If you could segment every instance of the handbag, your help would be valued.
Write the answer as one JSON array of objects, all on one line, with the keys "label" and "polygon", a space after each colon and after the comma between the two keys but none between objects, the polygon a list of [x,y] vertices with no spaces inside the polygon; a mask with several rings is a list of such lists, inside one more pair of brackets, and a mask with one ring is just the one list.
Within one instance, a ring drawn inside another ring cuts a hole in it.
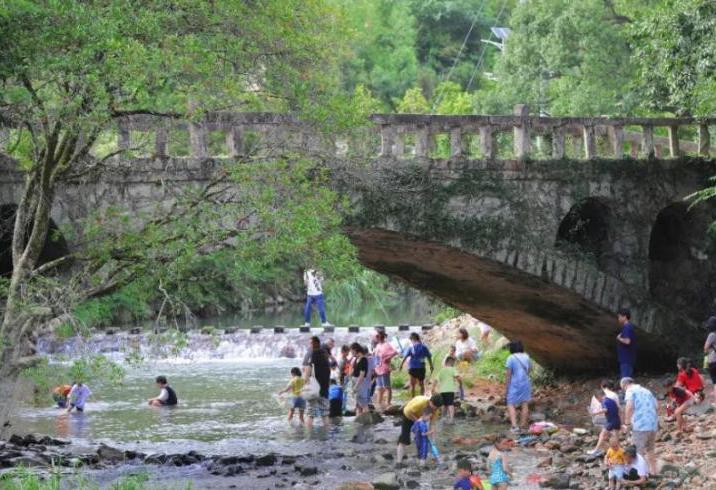
[{"label": "handbag", "polygon": [[320,397],[320,386],[315,377],[311,376],[308,381],[301,390],[301,397],[306,400],[313,400]]}]

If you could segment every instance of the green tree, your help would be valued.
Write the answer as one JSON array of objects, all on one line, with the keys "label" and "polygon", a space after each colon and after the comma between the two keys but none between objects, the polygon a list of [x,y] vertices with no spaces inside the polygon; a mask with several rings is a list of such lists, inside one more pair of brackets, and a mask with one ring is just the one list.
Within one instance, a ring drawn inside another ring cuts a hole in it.
[{"label": "green tree", "polygon": [[632,26],[635,64],[640,95],[652,110],[683,115],[712,115],[716,109],[716,35],[716,3],[706,0],[670,0],[656,6]]},{"label": "green tree", "polygon": [[360,2],[344,1],[339,2],[351,29],[349,44],[350,48],[349,54],[344,64],[344,79],[347,89],[351,91],[358,86],[363,85],[387,106],[392,99],[399,96],[409,87],[415,84],[417,73],[417,63],[415,51],[416,35],[415,20],[404,0],[365,0]]},{"label": "green tree", "polygon": [[517,103],[528,103],[535,109],[555,114],[578,114],[582,115],[621,114],[632,112],[636,106],[631,88],[634,72],[626,25],[617,19],[609,6],[610,2],[599,0],[585,0],[577,2],[566,0],[546,0],[520,3],[513,12],[509,22],[512,32],[496,65],[497,86],[493,94],[504,111]]},{"label": "green tree", "polygon": [[[302,252],[322,249],[314,240],[345,249],[335,231],[337,198],[321,189],[320,172],[280,161],[274,164],[255,162],[257,171],[250,175],[230,165],[205,187],[183,190],[170,210],[158,208],[131,216],[121,209],[103,209],[88,220],[76,243],[87,244],[69,256],[47,263],[39,263],[57,190],[73,178],[93,179],[116,160],[95,157],[93,151],[121,117],[142,114],[157,117],[199,119],[205,111],[254,109],[287,110],[312,114],[312,108],[324,106],[337,87],[336,42],[342,32],[338,14],[321,0],[269,0],[265,2],[169,0],[138,2],[130,0],[58,1],[5,0],[0,6],[0,113],[4,124],[13,128],[9,150],[26,176],[12,234],[12,274],[7,285],[1,332],[0,375],[16,371],[25,364],[26,340],[41,319],[67,312],[66,306],[113,292],[145,275],[164,285],[172,281],[172,272],[189,269],[199,257],[231,248],[240,250],[237,260],[254,258],[242,245],[272,257],[288,246]],[[255,192],[235,196],[229,189],[240,184],[256,185]],[[58,267],[74,260],[71,276],[55,276]],[[266,174],[258,165],[276,165]]]},{"label": "green tree", "polygon": [[430,112],[430,105],[423,94],[422,89],[416,87],[414,88],[408,89],[400,100],[396,102],[396,112],[401,113],[424,114]]}]

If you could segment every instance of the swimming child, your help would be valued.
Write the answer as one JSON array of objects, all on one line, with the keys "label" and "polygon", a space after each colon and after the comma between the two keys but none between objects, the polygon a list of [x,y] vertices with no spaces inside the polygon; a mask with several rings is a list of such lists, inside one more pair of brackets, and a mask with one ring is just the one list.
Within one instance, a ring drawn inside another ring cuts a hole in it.
[{"label": "swimming child", "polygon": [[337,380],[335,378],[331,378],[330,382],[329,391],[329,417],[342,417],[343,413],[343,390],[342,386],[338,384]]},{"label": "swimming child", "polygon": [[604,458],[604,462],[608,469],[608,474],[609,490],[619,490],[624,475],[624,471],[626,463],[624,452],[624,450],[620,445],[618,433],[610,437],[610,444]]},{"label": "swimming child", "polygon": [[669,417],[673,415],[676,419],[677,425],[677,430],[680,432],[688,432],[689,430],[686,425],[684,413],[694,402],[694,396],[687,390],[673,384],[671,380],[667,380],[664,384],[667,389],[667,393],[666,394],[669,399],[667,403],[667,416]]},{"label": "swimming child", "polygon": [[69,404],[66,412],[70,412],[74,408],[79,412],[83,412],[87,400],[91,394],[91,392],[88,386],[77,380],[72,387],[67,397]]},{"label": "swimming child", "polygon": [[166,377],[160,375],[155,378],[155,382],[160,391],[159,396],[148,400],[148,405],[157,407],[168,406],[174,406],[178,404],[178,399],[175,391],[169,385]]},{"label": "swimming child", "polygon": [[469,461],[465,459],[460,459],[457,464],[457,473],[458,479],[454,482],[453,489],[456,490],[483,490],[483,486],[479,476],[473,474],[471,465]]},{"label": "swimming child", "polygon": [[301,396],[301,391],[304,387],[305,381],[302,376],[301,370],[297,367],[293,367],[290,371],[292,377],[287,386],[277,394],[281,395],[290,391],[292,396],[288,413],[288,422],[291,423],[295,410],[299,410],[299,420],[301,424],[305,424],[304,415],[306,405],[306,401]]},{"label": "swimming child", "polygon": [[429,438],[434,432],[434,431],[430,429],[430,422],[433,412],[432,408],[426,407],[422,413],[421,418],[413,424],[411,431],[413,432],[416,446],[419,465],[424,466],[431,449],[431,444]]},{"label": "swimming child", "polygon": [[488,464],[491,470],[490,483],[495,490],[506,490],[510,481],[510,469],[505,455],[503,446],[498,443],[493,447],[488,456]]},{"label": "swimming child", "polygon": [[59,385],[53,389],[52,395],[53,399],[56,403],[58,408],[67,408],[67,402],[68,396],[71,390],[72,386],[68,384],[62,384],[64,385]]},{"label": "swimming child", "polygon": [[454,420],[455,410],[455,406],[454,402],[455,398],[455,393],[458,388],[456,381],[460,381],[461,377],[457,373],[455,366],[456,358],[452,357],[447,357],[444,366],[438,374],[437,378],[438,382],[439,392],[441,394],[445,407],[447,407],[447,411],[448,421],[451,422]]}]

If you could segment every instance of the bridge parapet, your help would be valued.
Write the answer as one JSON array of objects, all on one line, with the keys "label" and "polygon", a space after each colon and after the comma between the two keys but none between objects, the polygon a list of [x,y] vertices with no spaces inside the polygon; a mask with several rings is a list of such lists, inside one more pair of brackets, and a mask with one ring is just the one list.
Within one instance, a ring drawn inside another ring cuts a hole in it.
[{"label": "bridge parapet", "polygon": [[[183,156],[198,158],[235,157],[245,153],[250,146],[269,146],[326,152],[335,156],[359,153],[364,157],[507,160],[542,158],[584,160],[599,158],[675,158],[688,154],[708,157],[712,151],[709,126],[716,123],[714,118],[582,117],[547,117],[530,114],[526,105],[517,105],[512,115],[465,115],[375,114],[370,117],[371,124],[359,135],[324,135],[313,125],[287,114],[267,113],[207,113],[202,120],[190,121],[143,115],[128,116],[119,121],[119,149],[131,149],[133,144],[132,132],[154,133],[154,147],[149,153],[156,157]],[[172,154],[169,148],[169,134],[178,131],[188,135],[189,149],[184,155]]]}]

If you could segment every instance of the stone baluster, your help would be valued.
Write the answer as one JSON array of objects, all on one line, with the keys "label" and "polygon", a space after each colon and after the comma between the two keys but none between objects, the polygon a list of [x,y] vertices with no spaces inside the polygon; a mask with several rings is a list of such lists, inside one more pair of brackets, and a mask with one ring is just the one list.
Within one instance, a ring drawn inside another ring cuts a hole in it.
[{"label": "stone baluster", "polygon": [[678,126],[668,126],[669,149],[671,158],[675,158],[680,156],[679,140],[678,133]]},{"label": "stone baluster", "polygon": [[596,156],[596,148],[595,127],[590,124],[582,126],[582,129],[584,145],[584,155],[587,160],[594,159]]},{"label": "stone baluster", "polygon": [[519,104],[514,106],[513,114],[521,118],[519,125],[514,127],[514,131],[513,144],[515,157],[518,159],[523,159],[528,157],[530,152],[530,140],[528,124],[529,107],[524,104]]},{"label": "stone baluster", "polygon": [[168,154],[168,131],[166,126],[162,125],[156,128],[155,133],[155,147],[154,152],[155,156],[160,157],[166,157]]},{"label": "stone baluster", "polygon": [[128,124],[124,122],[120,122],[118,128],[118,134],[119,132],[118,141],[118,149],[124,151],[129,149],[131,145],[130,129]]},{"label": "stone baluster", "polygon": [[382,125],[380,131],[381,139],[381,143],[380,156],[392,156],[395,137],[396,133],[394,127],[386,125]]},{"label": "stone baluster", "polygon": [[564,126],[555,126],[552,130],[552,157],[555,159],[563,159],[565,156],[565,130]]},{"label": "stone baluster", "polygon": [[624,157],[624,131],[623,126],[620,125],[616,126],[609,126],[609,136],[612,148],[612,151],[615,158],[620,159]]},{"label": "stone baluster", "polygon": [[646,158],[650,158],[654,157],[655,153],[654,141],[653,132],[653,126],[647,125],[642,126],[642,152]]},{"label": "stone baluster", "polygon": [[496,156],[497,151],[497,147],[495,139],[495,135],[493,127],[489,126],[482,126],[479,128],[480,142],[480,151],[484,159],[490,160],[494,160]]},{"label": "stone baluster", "polygon": [[243,134],[242,127],[233,125],[225,132],[225,142],[227,153],[229,157],[234,158],[238,156],[243,154]]},{"label": "stone baluster", "polygon": [[417,157],[429,157],[434,149],[434,138],[429,126],[424,126],[417,129],[415,151]]},{"label": "stone baluster", "polygon": [[189,125],[189,131],[191,151],[191,156],[198,158],[206,158],[208,155],[207,134],[206,127],[201,123],[197,123],[191,122]]},{"label": "stone baluster", "polygon": [[639,155],[639,143],[636,141],[630,141],[629,146],[630,144],[630,156],[634,159],[638,159]]},{"label": "stone baluster", "polygon": [[710,154],[710,138],[709,129],[707,124],[700,124],[698,132],[699,138],[698,146],[699,150],[699,155],[708,157]]},{"label": "stone baluster", "polygon": [[394,137],[393,154],[399,158],[403,156],[405,152],[405,133],[400,130],[396,130]]},{"label": "stone baluster", "polygon": [[450,130],[450,158],[459,158],[463,156],[465,152],[465,147],[463,139],[462,129],[459,127],[455,127]]}]

